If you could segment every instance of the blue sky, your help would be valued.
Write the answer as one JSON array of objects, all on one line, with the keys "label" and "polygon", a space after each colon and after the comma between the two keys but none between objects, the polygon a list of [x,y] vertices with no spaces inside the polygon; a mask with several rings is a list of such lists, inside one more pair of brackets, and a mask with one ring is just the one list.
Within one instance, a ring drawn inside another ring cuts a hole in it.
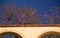
[{"label": "blue sky", "polygon": [[60,6],[60,0],[0,0],[0,5],[5,5],[13,2],[14,3],[18,6],[20,7],[24,5],[28,6],[26,7],[31,7],[35,8],[40,12],[44,11],[48,9],[50,8],[48,7]]},{"label": "blue sky", "polygon": [[[0,0],[0,6],[9,4],[13,3],[17,5],[19,7],[23,7],[21,6],[26,5],[28,7],[36,8],[37,10],[37,14],[42,15],[40,14],[47,10],[51,7],[54,7],[59,6],[60,8],[60,0]],[[43,23],[47,23],[43,20],[41,20],[45,22]],[[0,14],[1,16],[1,12],[0,10]]]}]

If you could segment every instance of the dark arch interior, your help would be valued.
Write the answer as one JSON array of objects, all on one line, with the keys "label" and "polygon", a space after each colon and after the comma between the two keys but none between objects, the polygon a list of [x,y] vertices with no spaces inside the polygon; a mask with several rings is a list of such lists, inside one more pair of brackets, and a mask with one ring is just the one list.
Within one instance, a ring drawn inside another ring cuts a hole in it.
[{"label": "dark arch interior", "polygon": [[45,33],[44,33],[37,38],[60,38],[60,33],[58,32],[47,32]]},{"label": "dark arch interior", "polygon": [[5,33],[0,33],[0,38],[21,38],[23,37],[18,34],[13,32],[3,32]]}]

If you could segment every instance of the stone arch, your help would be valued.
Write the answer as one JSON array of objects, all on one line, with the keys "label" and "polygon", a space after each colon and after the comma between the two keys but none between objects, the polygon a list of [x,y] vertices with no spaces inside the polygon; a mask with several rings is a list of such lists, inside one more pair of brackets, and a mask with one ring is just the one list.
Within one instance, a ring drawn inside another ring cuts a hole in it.
[{"label": "stone arch", "polygon": [[50,32],[46,32],[40,35],[38,38],[60,38],[60,33],[55,31],[48,31]]},{"label": "stone arch", "polygon": [[14,35],[15,38],[21,38],[23,37],[19,34],[14,32],[3,32],[1,33],[0,34],[0,38],[4,38],[4,35],[10,35],[8,36],[13,37],[12,35]]}]

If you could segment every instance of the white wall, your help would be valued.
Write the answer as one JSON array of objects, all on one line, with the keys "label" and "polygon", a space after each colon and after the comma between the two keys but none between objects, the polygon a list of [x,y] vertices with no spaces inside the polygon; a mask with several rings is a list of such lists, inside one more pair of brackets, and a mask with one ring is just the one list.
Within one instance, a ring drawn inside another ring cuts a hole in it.
[{"label": "white wall", "polygon": [[15,32],[19,34],[24,38],[38,38],[42,33],[52,31],[60,32],[60,27],[0,27],[0,33],[5,32]]}]

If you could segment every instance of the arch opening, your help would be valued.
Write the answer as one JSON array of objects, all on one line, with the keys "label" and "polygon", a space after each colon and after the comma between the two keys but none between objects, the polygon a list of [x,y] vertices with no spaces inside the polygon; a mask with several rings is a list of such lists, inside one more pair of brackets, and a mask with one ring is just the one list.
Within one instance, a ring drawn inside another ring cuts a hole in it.
[{"label": "arch opening", "polygon": [[46,32],[40,35],[38,38],[60,38],[60,33],[59,32],[55,32],[51,31],[50,32]]},{"label": "arch opening", "polygon": [[12,32],[3,32],[5,33],[0,33],[0,38],[22,38],[22,36],[16,33]]}]

